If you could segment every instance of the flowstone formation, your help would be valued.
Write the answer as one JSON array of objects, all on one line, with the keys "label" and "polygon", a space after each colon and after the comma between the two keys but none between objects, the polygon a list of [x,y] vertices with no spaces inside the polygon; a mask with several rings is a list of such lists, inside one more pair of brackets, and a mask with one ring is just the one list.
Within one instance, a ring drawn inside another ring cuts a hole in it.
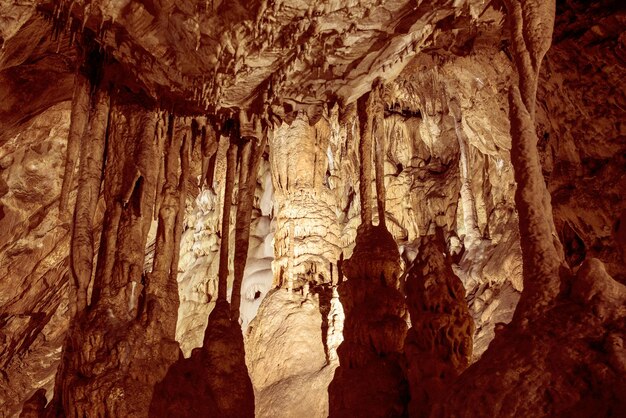
[{"label": "flowstone formation", "polygon": [[279,286],[290,290],[320,283],[337,283],[337,271],[336,266],[341,252],[339,226],[336,211],[335,197],[328,185],[330,128],[325,118],[320,118],[316,123],[312,123],[305,114],[299,114],[288,126],[282,126],[275,130],[270,146],[271,162],[273,177],[276,222],[274,270],[274,286]]}]

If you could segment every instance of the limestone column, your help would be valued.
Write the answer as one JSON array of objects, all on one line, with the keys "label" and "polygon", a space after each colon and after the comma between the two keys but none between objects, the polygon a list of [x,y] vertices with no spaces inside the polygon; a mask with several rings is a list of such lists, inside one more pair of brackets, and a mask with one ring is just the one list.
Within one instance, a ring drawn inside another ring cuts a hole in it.
[{"label": "limestone column", "polygon": [[270,157],[275,195],[275,215],[276,223],[274,273],[274,286],[296,289],[304,288],[308,283],[330,283],[337,280],[333,276],[341,252],[335,198],[325,183],[325,176],[328,164],[327,152],[330,133],[327,121],[322,119],[312,126],[305,114],[300,114],[288,125],[284,123],[275,131],[269,141],[270,147]]}]

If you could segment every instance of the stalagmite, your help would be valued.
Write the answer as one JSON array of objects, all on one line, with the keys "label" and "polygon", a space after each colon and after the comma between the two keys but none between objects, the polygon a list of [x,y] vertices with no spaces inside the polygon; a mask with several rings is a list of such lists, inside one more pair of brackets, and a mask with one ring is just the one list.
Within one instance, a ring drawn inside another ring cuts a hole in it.
[{"label": "stalagmite", "polygon": [[81,145],[81,150],[78,187],[74,217],[71,253],[71,265],[73,281],[76,291],[76,303],[75,312],[82,312],[87,305],[87,290],[92,276],[94,251],[93,221],[100,192],[105,143],[105,137],[110,101],[108,93],[103,86],[99,86],[94,96],[87,129]]},{"label": "stalagmite", "polygon": [[81,141],[85,133],[90,111],[90,84],[88,78],[80,71],[76,72],[74,84],[74,91],[72,101],[72,109],[70,119],[70,129],[67,147],[64,173],[62,186],[59,207],[60,214],[66,214],[70,191],[73,186],[74,174],[81,147]]},{"label": "stalagmite", "polygon": [[[202,347],[194,349],[190,358],[186,359],[180,356],[178,361],[171,366],[163,380],[157,384],[150,408],[150,417],[170,417],[218,416],[227,418],[254,417],[254,396],[244,357],[243,338],[237,315],[232,315],[230,305],[227,300],[227,291],[230,219],[230,213],[235,176],[238,143],[240,142],[239,127],[231,119],[228,123],[230,141],[227,156],[222,223],[219,267],[218,300],[210,315],[204,338]],[[254,157],[250,158],[250,149],[246,150],[244,144],[241,169],[245,178],[244,184],[251,181],[248,175],[254,167]],[[189,151],[187,144],[183,143],[182,173],[188,173],[188,163],[184,162]],[[247,217],[238,213],[237,222],[245,222]],[[252,199],[240,193],[239,200],[245,202]],[[176,285],[176,275],[172,274],[169,281]],[[248,213],[247,229],[245,238],[249,237],[249,215]],[[181,199],[180,203],[181,211],[184,203]],[[248,255],[246,247],[244,257]]]},{"label": "stalagmite", "polygon": [[411,317],[411,325],[404,346],[408,366],[407,375],[409,381],[411,396],[408,413],[412,417],[428,417],[431,408],[446,391],[448,385],[469,365],[472,349],[472,339],[474,332],[474,322],[470,314],[465,297],[465,290],[461,281],[453,273],[450,259],[446,252],[446,246],[442,229],[437,229],[436,234],[423,237],[418,255],[409,271],[406,286],[408,307]]},{"label": "stalagmite", "polygon": [[[398,291],[401,263],[398,247],[382,220],[377,226],[372,226],[371,209],[367,203],[371,201],[371,148],[373,120],[377,97],[376,90],[358,100],[361,137],[359,146],[360,160],[360,188],[362,208],[361,212],[362,222],[358,229],[355,247],[351,258],[343,262],[341,268],[347,279],[337,287],[345,313],[344,340],[337,350],[340,364],[329,387],[329,397],[330,417],[361,416],[406,416],[406,406],[408,399],[408,387],[401,368],[402,360],[402,350],[407,330],[405,297]],[[384,220],[384,203],[380,208]],[[383,197],[378,195],[376,201],[381,202]]]}]

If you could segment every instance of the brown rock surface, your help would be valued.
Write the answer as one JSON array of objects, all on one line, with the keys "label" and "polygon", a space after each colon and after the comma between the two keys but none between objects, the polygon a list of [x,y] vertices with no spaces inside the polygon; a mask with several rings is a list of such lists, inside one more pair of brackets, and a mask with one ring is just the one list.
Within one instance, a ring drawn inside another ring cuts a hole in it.
[{"label": "brown rock surface", "polygon": [[[624,292],[626,256],[625,142],[626,10],[620,0],[539,2],[535,1],[280,0],[222,1],[7,1],[0,2],[0,417],[38,416],[48,400],[48,415],[107,414],[127,416],[216,414],[236,416],[421,415],[451,416],[617,416],[624,408]],[[470,328],[442,326],[425,315],[408,320],[415,280],[411,265],[439,266],[455,292],[444,301],[467,326],[472,316],[476,332],[453,339],[472,353],[448,357],[449,339],[426,351],[430,327],[451,331]],[[436,387],[439,401],[417,402],[416,381]],[[437,226],[446,231],[437,251],[425,246]],[[419,379],[427,368],[450,371],[443,378]],[[239,127],[237,136],[223,129],[226,121]],[[410,333],[403,351],[407,327],[424,330]]]}]

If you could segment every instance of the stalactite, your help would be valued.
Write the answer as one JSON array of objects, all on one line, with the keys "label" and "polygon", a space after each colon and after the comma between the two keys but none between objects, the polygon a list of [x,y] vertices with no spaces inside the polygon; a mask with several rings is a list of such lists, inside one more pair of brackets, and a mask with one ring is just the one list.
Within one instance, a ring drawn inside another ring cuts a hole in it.
[{"label": "stalactite", "polygon": [[208,160],[208,163],[206,177],[206,182],[208,187],[212,190],[213,190],[214,186],[213,186],[215,175],[216,162],[217,154],[217,147],[215,151],[215,153],[214,151]]},{"label": "stalactite", "polygon": [[373,116],[370,107],[371,101],[370,96],[374,93],[368,93],[358,99],[357,104],[357,112],[358,116],[360,133],[359,152],[360,162],[359,169],[361,208],[361,217],[362,225],[367,226],[372,224],[372,209],[371,205],[372,199],[371,183],[372,177],[372,132]]},{"label": "stalactite", "polygon": [[241,149],[239,166],[240,168],[238,197],[236,213],[235,230],[234,278],[231,299],[231,315],[233,319],[238,319],[239,315],[239,308],[241,296],[241,283],[247,257],[248,241],[249,237],[253,195],[249,191],[250,186],[249,178],[252,174],[254,139],[244,140]]},{"label": "stalactite", "polygon": [[178,191],[179,203],[176,215],[176,220],[174,228],[174,250],[170,270],[170,283],[177,283],[178,269],[180,250],[180,242],[183,232],[183,228],[185,213],[185,207],[187,191],[187,179],[189,178],[190,141],[191,143],[188,133],[183,137],[183,142],[180,151],[180,158],[181,172],[179,182]]},{"label": "stalactite", "polygon": [[374,84],[372,94],[372,100],[373,124],[372,128],[376,146],[374,155],[375,161],[377,204],[379,225],[385,226],[385,204],[386,197],[384,181],[385,142],[384,121],[384,105],[382,95],[384,87],[381,80],[377,79]]},{"label": "stalactite", "polygon": [[513,54],[519,78],[519,87],[523,102],[530,117],[534,122],[536,94],[540,67],[543,59],[551,44],[556,8],[556,1],[521,1],[507,0],[505,3],[510,16],[509,21]]},{"label": "stalactite", "polygon": [[155,299],[159,305],[160,312],[148,312],[148,316],[152,314],[154,320],[160,319],[168,323],[167,329],[175,332],[176,314],[178,303],[178,292],[176,280],[171,281],[171,272],[174,256],[176,239],[173,233],[176,229],[177,215],[180,205],[179,189],[181,180],[178,174],[181,164],[180,158],[183,139],[181,135],[177,135],[176,128],[176,119],[170,115],[168,126],[167,143],[167,149],[165,153],[164,178],[162,189],[157,191],[161,201],[159,212],[159,220],[152,272],[148,275],[147,288],[148,301]]},{"label": "stalactite", "polygon": [[230,217],[234,187],[237,153],[239,138],[238,127],[232,126],[229,133],[230,137],[230,144],[227,153],[227,159],[222,218],[220,253],[218,276],[218,300],[227,300],[228,281],[229,269],[228,265],[229,255]]},{"label": "stalactite", "polygon": [[215,136],[215,132],[210,125],[207,125],[202,128],[201,141],[202,165],[201,177],[199,183],[200,188],[204,187],[205,180],[208,187],[212,189],[214,176],[215,162],[217,150],[217,141]]},{"label": "stalactite", "polygon": [[74,89],[71,112],[69,133],[66,154],[65,166],[59,206],[59,211],[62,216],[66,216],[67,207],[70,193],[73,186],[74,174],[81,147],[81,143],[87,124],[89,116],[90,88],[89,81],[86,76],[79,71],[76,72],[74,83]]},{"label": "stalactite", "polygon": [[256,144],[257,139],[253,138],[245,144],[241,153],[238,200],[237,207],[235,233],[234,276],[232,295],[231,298],[231,318],[238,321],[241,298],[241,289],[249,245],[250,229],[254,197],[254,193],[256,188],[258,170],[265,148],[267,141],[267,136],[264,134],[260,144]]},{"label": "stalactite", "polygon": [[462,116],[460,104],[456,98],[451,98],[448,102],[449,113],[453,117],[454,121],[455,131],[459,145],[460,155],[459,163],[461,186],[460,193],[463,210],[463,219],[465,230],[464,244],[467,249],[471,249],[479,243],[481,236],[478,226],[475,198],[471,186],[471,179],[469,173],[468,148],[469,142],[462,126]]},{"label": "stalactite", "polygon": [[536,87],[541,61],[550,45],[555,11],[554,1],[545,2],[533,1],[516,2],[506,1],[510,16],[510,24],[514,56],[519,78],[519,86],[511,86],[509,93],[512,144],[511,157],[517,184],[515,199],[519,215],[520,232],[524,273],[524,289],[514,318],[532,318],[545,311],[553,302],[560,290],[559,270],[564,261],[555,231],[549,194],[544,181],[538,153],[534,117]]},{"label": "stalactite", "polygon": [[[137,289],[141,287],[145,244],[150,226],[155,198],[160,154],[154,134],[156,123],[156,112],[146,112],[141,106],[127,104],[122,102],[114,105],[112,115],[113,120],[107,152],[109,158],[105,172],[105,199],[107,206],[104,218],[113,220],[103,232],[101,246],[104,250],[99,253],[97,273],[105,271],[111,274],[96,275],[93,293],[98,295],[94,302],[105,304],[117,317],[133,320],[136,316],[137,301],[139,294]],[[134,140],[132,145],[125,143],[128,136]]]},{"label": "stalactite", "polygon": [[92,275],[94,254],[93,219],[100,193],[105,144],[106,140],[105,136],[109,112],[110,100],[108,92],[101,86],[97,90],[93,98],[92,108],[87,129],[81,145],[79,177],[70,257],[73,281],[76,291],[76,307],[74,312],[82,312],[87,305],[87,292]]},{"label": "stalactite", "polygon": [[[174,341],[178,301],[176,257],[178,238],[182,232],[183,204],[186,181],[189,174],[189,139],[171,125],[168,137],[168,153],[163,153],[164,142],[159,132],[158,113],[145,108],[144,102],[116,89],[111,101],[103,192],[105,206],[104,222],[90,308],[73,319],[58,375],[53,406],[69,417],[86,415],[145,416],[151,401],[154,384],[163,378],[167,368],[178,356],[178,344]],[[147,275],[143,273],[146,242],[157,200],[161,200],[153,269]],[[164,182],[161,191],[159,181],[160,161],[166,157],[163,173]],[[145,365],[152,366],[147,372]],[[111,392],[121,396],[110,396]]]},{"label": "stalactite", "polygon": [[165,140],[168,136],[168,119],[164,112],[159,112],[157,119],[157,124],[155,128],[155,135],[158,147],[160,151],[159,168],[157,180],[155,200],[153,214],[153,219],[157,222],[159,214],[161,201],[161,193],[165,179],[164,180],[165,172],[165,159],[163,155]]}]

